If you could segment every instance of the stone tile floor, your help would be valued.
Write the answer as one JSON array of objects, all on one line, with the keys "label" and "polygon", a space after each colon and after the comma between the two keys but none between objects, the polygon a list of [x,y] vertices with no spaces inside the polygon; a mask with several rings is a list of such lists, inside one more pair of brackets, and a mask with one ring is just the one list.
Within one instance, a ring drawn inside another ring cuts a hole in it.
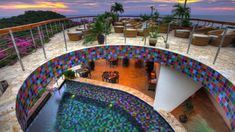
[{"label": "stone tile floor", "polygon": [[[15,110],[14,112],[15,106],[15,101],[17,93],[21,85],[30,73],[45,62],[55,57],[65,53],[87,47],[87,46],[83,45],[82,41],[76,42],[67,41],[68,47],[68,51],[65,51],[64,41],[62,33],[58,33],[53,37],[49,43],[45,44],[45,47],[47,55],[47,59],[44,58],[42,49],[37,49],[37,51],[23,58],[22,60],[25,67],[25,71],[22,71],[19,62],[11,66],[7,66],[0,69],[0,76],[1,80],[7,80],[10,85],[4,94],[0,98],[0,131],[12,131],[19,130],[19,125],[16,121]],[[234,60],[235,52],[235,48],[230,47],[226,47],[222,48],[215,65],[211,64],[216,53],[217,47],[209,46],[205,46],[201,47],[192,45],[189,54],[186,54],[187,49],[188,45],[188,39],[177,38],[173,36],[173,32],[171,32],[168,43],[170,44],[169,50],[174,52],[179,53],[192,58],[210,66],[219,72],[226,77],[235,84],[235,58]],[[113,33],[108,36],[107,40],[107,44],[124,44],[124,39],[123,34],[117,34]],[[126,44],[131,45],[144,45],[144,43],[141,36],[136,38],[127,38],[127,42]],[[165,45],[163,39],[159,39],[156,48],[164,49]],[[96,45],[98,44],[95,42],[88,46]],[[161,34],[164,36],[166,34]],[[74,28],[70,30],[74,30]]]}]

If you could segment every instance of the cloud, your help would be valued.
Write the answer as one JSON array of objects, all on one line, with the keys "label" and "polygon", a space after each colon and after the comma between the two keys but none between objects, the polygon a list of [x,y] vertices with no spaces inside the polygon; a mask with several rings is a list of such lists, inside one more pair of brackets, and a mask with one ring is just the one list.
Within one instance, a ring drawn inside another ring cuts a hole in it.
[{"label": "cloud", "polygon": [[52,9],[52,11],[60,13],[72,13],[79,12],[77,10],[67,9],[61,9],[57,8],[59,9]]},{"label": "cloud", "polygon": [[60,8],[64,9],[69,7],[67,6],[62,2],[37,2],[29,4],[18,2],[14,3],[12,3],[4,4],[0,5],[0,9],[62,9]]},{"label": "cloud", "polygon": [[235,11],[235,7],[208,7],[210,8],[206,7],[207,8],[203,7],[198,7],[194,9],[200,10],[202,10],[206,11],[204,10],[209,11]]}]

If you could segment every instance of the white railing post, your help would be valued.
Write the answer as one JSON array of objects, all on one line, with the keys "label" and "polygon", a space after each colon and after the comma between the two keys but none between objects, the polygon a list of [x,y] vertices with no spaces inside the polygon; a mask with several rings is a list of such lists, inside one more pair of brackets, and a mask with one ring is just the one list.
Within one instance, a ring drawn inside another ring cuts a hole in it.
[{"label": "white railing post", "polygon": [[45,24],[46,34],[47,32],[47,37],[50,38],[47,26],[47,24]]},{"label": "white railing post", "polygon": [[169,46],[168,41],[170,31],[170,27],[172,22],[171,21],[168,25],[168,28],[165,42],[165,48],[168,49],[169,49],[170,44]]},{"label": "white railing post", "polygon": [[222,29],[223,28],[223,24],[222,23],[220,29]]},{"label": "white railing post", "polygon": [[24,66],[22,62],[18,48],[16,44],[14,36],[11,30],[9,30],[9,31],[12,41],[14,47],[19,61],[21,66],[22,70],[25,71]]},{"label": "white railing post", "polygon": [[56,23],[58,22],[55,22],[55,25],[56,33],[58,33],[58,28]]},{"label": "white railing post", "polygon": [[50,27],[52,35],[54,34],[52,24],[50,22]]},{"label": "white railing post", "polygon": [[47,58],[44,45],[42,36],[39,25],[38,27],[37,27],[40,40],[42,46],[43,52],[45,59],[47,59]]},{"label": "white railing post", "polygon": [[126,45],[126,24],[124,24],[124,39]]},{"label": "white railing post", "polygon": [[223,33],[222,40],[221,38],[220,45],[219,45],[216,53],[213,63],[214,65],[220,52],[220,50],[223,44],[225,36],[227,32],[228,28],[227,27]]},{"label": "white railing post", "polygon": [[30,29],[31,39],[32,37],[33,44],[36,50],[37,46],[36,48],[36,43],[34,38],[32,29]]},{"label": "white railing post", "polygon": [[67,48],[67,44],[66,40],[65,31],[64,24],[61,24],[62,28],[63,35],[64,39],[65,47],[66,51],[68,51]]},{"label": "white railing post", "polygon": [[190,38],[187,50],[187,54],[188,54],[190,49],[193,37],[194,31],[195,33],[195,27],[196,29],[197,25],[195,25],[194,24],[193,29],[190,34]]}]

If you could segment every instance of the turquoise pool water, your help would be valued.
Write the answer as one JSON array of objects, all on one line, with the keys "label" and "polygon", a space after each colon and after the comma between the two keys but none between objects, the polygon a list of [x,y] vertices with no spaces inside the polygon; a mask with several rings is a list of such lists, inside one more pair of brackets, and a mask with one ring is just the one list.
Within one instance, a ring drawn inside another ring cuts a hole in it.
[{"label": "turquoise pool water", "polygon": [[174,131],[165,120],[149,105],[138,98],[125,92],[108,88],[96,86],[88,84],[71,81],[66,81],[63,85],[60,91],[53,94],[47,103],[42,109],[38,115],[31,124],[26,131],[38,132],[53,131],[63,131],[61,132],[70,131],[131,131],[135,132],[142,131],[165,131],[169,132]]},{"label": "turquoise pool water", "polygon": [[59,112],[58,110],[57,117],[56,130],[61,131],[91,131],[89,130],[98,131],[108,131],[106,130],[113,131],[117,130],[130,131],[139,131],[143,130],[138,123],[133,117],[129,116],[129,114],[112,105],[112,104],[103,103],[92,100],[88,98],[80,97],[75,97],[72,95],[66,93],[66,95],[63,99],[59,107]]}]

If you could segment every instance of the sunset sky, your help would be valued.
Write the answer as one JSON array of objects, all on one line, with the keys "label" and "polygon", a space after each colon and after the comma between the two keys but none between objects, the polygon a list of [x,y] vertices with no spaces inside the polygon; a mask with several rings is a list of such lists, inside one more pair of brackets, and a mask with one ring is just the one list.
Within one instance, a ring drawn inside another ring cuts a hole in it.
[{"label": "sunset sky", "polygon": [[[106,11],[110,10],[110,5],[115,2],[119,2],[123,4],[125,10],[125,14],[142,14],[150,12],[150,6],[156,6],[161,15],[170,14],[173,5],[179,1],[185,1],[183,0],[0,0],[0,17],[4,17],[13,16],[21,14],[26,10],[48,10],[55,11],[62,14],[67,15],[92,15]],[[192,8],[192,14],[197,15],[235,15],[235,0],[187,0],[189,1],[188,5]]]}]

